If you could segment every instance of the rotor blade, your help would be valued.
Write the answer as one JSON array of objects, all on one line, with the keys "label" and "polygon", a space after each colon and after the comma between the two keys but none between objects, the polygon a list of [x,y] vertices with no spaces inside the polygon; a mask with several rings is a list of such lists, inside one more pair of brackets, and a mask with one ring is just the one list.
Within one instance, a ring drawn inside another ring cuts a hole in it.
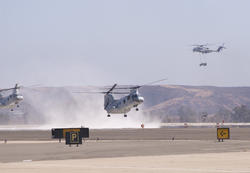
[{"label": "rotor blade", "polygon": [[0,93],[1,92],[12,90],[16,88],[9,88],[7,89],[0,89]]},{"label": "rotor blade", "polygon": [[79,93],[92,94],[106,94],[106,92],[87,92],[77,91],[72,93]]},{"label": "rotor blade", "polygon": [[165,79],[162,79],[148,83],[141,85],[137,85],[139,86],[132,87],[132,89],[136,89],[140,88],[144,86],[150,85],[161,82],[162,81],[168,80],[166,79],[168,78],[163,78]]},{"label": "rotor blade", "polygon": [[214,45],[214,43],[208,43],[204,44],[194,44],[190,46],[197,46],[201,47]]},{"label": "rotor blade", "polygon": [[16,87],[4,89],[0,89],[0,92],[7,91],[15,89],[25,88],[30,87],[34,87],[41,86],[41,84],[37,84],[35,85],[25,86],[21,86],[17,85]]},{"label": "rotor blade", "polygon": [[118,84],[114,84],[111,89],[106,92],[107,94],[111,92],[117,85]]},{"label": "rotor blade", "polygon": [[118,87],[115,88],[115,90],[120,90],[118,89],[122,90],[125,89],[123,90],[130,89],[137,89],[141,87],[146,85],[150,85],[163,81],[167,80],[167,78],[163,78],[165,79],[162,79],[148,83],[141,85],[129,86],[125,86],[127,85],[119,87],[119,84]]},{"label": "rotor blade", "polygon": [[128,92],[111,92],[111,94],[131,94]]},{"label": "rotor blade", "polygon": [[7,91],[15,89],[20,89],[20,86],[17,87],[4,89],[0,89],[0,93],[1,92]]},{"label": "rotor blade", "polygon": [[31,88],[42,87],[42,84],[32,84],[34,85],[22,86],[24,85],[19,86],[19,87],[24,88]]},{"label": "rotor blade", "polygon": [[7,91],[15,89],[29,88],[39,87],[42,85],[40,84],[31,85],[27,86],[22,86],[21,84],[21,86],[17,84],[16,83],[15,87],[4,89],[0,89],[0,92]]},{"label": "rotor blade", "polygon": [[200,47],[207,46],[209,44],[195,44],[190,46],[199,46]]},{"label": "rotor blade", "polygon": [[[107,94],[107,92],[84,92],[78,91],[80,92],[72,92],[75,93],[80,93],[83,94],[81,93],[90,94]],[[129,94],[129,92],[111,92],[113,91],[109,92],[109,93],[114,94]]]},{"label": "rotor blade", "polygon": [[[133,88],[135,86],[120,86],[122,87],[117,86],[119,87],[114,88],[114,90],[121,89],[121,90],[124,89],[124,90]],[[108,89],[107,87],[106,89]],[[104,89],[105,89],[105,88],[104,87]]]},{"label": "rotor blade", "polygon": [[167,78],[163,78],[165,79],[162,79],[155,81],[142,85],[142,86],[155,84],[155,83],[159,83],[159,82],[167,80]]}]

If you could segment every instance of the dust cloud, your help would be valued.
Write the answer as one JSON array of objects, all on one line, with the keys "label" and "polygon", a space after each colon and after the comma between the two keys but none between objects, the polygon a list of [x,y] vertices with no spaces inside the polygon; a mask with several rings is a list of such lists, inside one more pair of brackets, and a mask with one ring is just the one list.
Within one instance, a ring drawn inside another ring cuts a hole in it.
[{"label": "dust cloud", "polygon": [[[123,117],[123,114],[111,114],[111,117],[107,117],[107,114],[103,107],[104,102],[104,98],[102,94],[81,94],[72,92],[75,90],[87,90],[83,87],[79,88],[69,87],[44,87],[42,88],[38,88],[34,90],[30,89],[24,89],[23,94],[25,99],[20,106],[20,108],[23,112],[23,116],[24,124],[33,125],[37,128],[42,129],[47,129],[61,127],[79,127],[81,126],[98,129],[103,128],[141,128],[142,122],[145,126],[145,128],[158,128],[160,125],[160,121],[156,120],[152,120],[152,116],[150,119],[142,113],[144,111],[138,111],[132,110],[128,113],[128,117]],[[142,105],[138,108],[143,109]]]}]

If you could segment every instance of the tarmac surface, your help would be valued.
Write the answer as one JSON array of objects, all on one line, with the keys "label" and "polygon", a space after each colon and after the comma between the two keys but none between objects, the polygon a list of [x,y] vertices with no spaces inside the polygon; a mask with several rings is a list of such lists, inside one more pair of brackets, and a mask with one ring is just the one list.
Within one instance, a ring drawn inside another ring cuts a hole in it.
[{"label": "tarmac surface", "polygon": [[[150,129],[146,128],[144,129],[90,129],[90,140],[94,140],[98,139],[103,140],[172,140],[173,137],[176,140],[216,140],[216,128],[200,128],[196,127],[194,128],[156,128]],[[21,141],[22,140],[26,141],[37,140],[44,140],[46,141],[51,140],[51,130],[0,130],[0,142],[5,139],[10,140],[17,140]],[[232,140],[250,140],[250,128],[246,127],[247,128],[230,128],[230,136]]]},{"label": "tarmac surface", "polygon": [[250,141],[227,141],[223,142],[211,141],[212,140],[207,141],[191,140],[185,141],[180,140],[176,141],[158,140],[145,140],[141,141],[133,140],[110,140],[108,141],[89,141],[85,142],[81,145],[79,147],[73,146],[70,147],[65,145],[65,143],[52,142],[48,142],[44,141],[40,143],[27,143],[29,142],[23,143],[14,143],[0,144],[0,162],[21,162],[24,160],[30,160],[34,161],[45,160],[59,160],[78,159],[101,158],[120,157],[143,156],[149,156],[170,155],[183,154],[206,153],[240,152],[250,152]]},{"label": "tarmac surface", "polygon": [[130,157],[108,158],[83,159],[63,160],[37,161],[34,162],[30,161],[8,163],[0,163],[0,167],[1,173],[56,173],[54,172],[63,173],[126,173],[130,172],[135,173],[200,173],[250,173],[250,167],[249,165],[250,161],[250,152],[235,152],[231,153],[215,153],[193,154],[178,155],[156,156],[146,156]]},{"label": "tarmac surface", "polygon": [[[79,147],[73,146],[66,146],[64,142],[59,143],[58,140],[51,139],[51,132],[47,130],[23,130],[21,131],[9,130],[0,131],[0,167],[1,173],[23,172],[27,173],[34,172],[51,172],[60,171],[60,173],[77,172],[147,172],[183,172],[187,173],[192,172],[250,172],[250,128],[230,128],[231,139],[223,142],[218,142],[216,138],[216,128],[161,128],[159,129],[116,129],[90,130],[90,139],[86,140]],[[7,139],[6,144],[3,139]]]}]

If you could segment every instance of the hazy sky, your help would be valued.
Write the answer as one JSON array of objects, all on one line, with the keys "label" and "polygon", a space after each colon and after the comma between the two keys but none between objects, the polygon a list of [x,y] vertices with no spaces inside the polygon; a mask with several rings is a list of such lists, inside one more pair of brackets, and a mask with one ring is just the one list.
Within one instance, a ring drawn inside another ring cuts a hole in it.
[{"label": "hazy sky", "polygon": [[[142,0],[39,0],[0,0],[0,88],[9,87],[18,82],[24,85],[40,84],[52,86],[75,85],[103,85],[116,83],[121,84],[141,84],[163,78],[168,77],[166,84],[198,85],[235,86],[250,86],[250,0],[244,0]],[[190,44],[207,43],[224,43],[227,48],[221,54],[215,53],[206,56],[207,67],[199,67],[200,56],[192,52]]]}]

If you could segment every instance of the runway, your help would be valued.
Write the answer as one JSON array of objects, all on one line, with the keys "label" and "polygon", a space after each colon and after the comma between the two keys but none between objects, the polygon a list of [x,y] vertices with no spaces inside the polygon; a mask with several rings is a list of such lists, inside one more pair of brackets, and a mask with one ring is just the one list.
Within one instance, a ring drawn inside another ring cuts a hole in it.
[{"label": "runway", "polygon": [[119,172],[177,172],[190,173],[196,172],[200,173],[207,172],[250,172],[250,136],[249,134],[250,128],[231,128],[232,139],[219,142],[216,139],[216,128],[162,128],[160,129],[94,129],[90,130],[90,139],[86,140],[79,147],[73,146],[66,146],[64,142],[60,143],[56,140],[51,139],[50,131],[46,130],[41,131],[37,130],[17,131],[0,131],[1,139],[6,138],[8,143],[0,142],[0,170],[4,173],[12,173],[51,172],[60,171],[60,173],[77,172]]},{"label": "runway", "polygon": [[47,141],[49,142],[44,141],[33,143],[35,142],[27,143],[20,143],[16,142],[7,144],[0,144],[0,154],[1,152],[0,162],[21,162],[24,160],[31,160],[35,161],[46,160],[57,160],[80,159],[100,158],[121,157],[146,156],[173,155],[185,154],[204,153],[213,153],[236,152],[250,152],[250,141],[242,141],[238,140],[221,142],[221,144],[215,140],[202,141],[196,140],[178,140],[174,141],[162,140],[106,140],[104,141],[89,141],[85,142],[79,147],[74,146],[70,147],[65,145],[64,142],[62,143]]},{"label": "runway", "polygon": [[250,161],[249,152],[234,152],[232,153],[220,153],[198,154],[173,155],[161,156],[147,156],[131,157],[109,158],[84,159],[70,160],[59,160],[30,162],[28,161],[24,162],[10,163],[6,164],[0,163],[0,168],[1,172],[6,173],[52,173],[56,172],[65,173],[111,173],[126,173],[130,172],[143,173],[164,173],[168,172],[173,173],[249,173],[250,167],[249,165]]}]

